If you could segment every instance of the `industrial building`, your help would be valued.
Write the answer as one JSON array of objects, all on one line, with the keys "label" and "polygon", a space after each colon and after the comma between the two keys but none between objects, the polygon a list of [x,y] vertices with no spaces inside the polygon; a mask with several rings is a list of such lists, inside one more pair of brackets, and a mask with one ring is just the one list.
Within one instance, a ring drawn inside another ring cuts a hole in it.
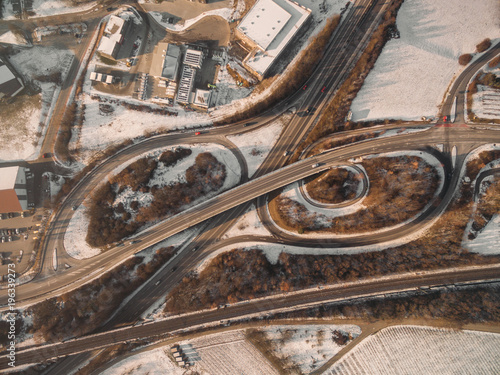
[{"label": "industrial building", "polygon": [[19,93],[24,87],[24,85],[21,78],[17,77],[13,68],[7,65],[0,58],[0,99],[7,97],[13,97]]},{"label": "industrial building", "polygon": [[102,55],[109,58],[115,59],[121,46],[123,42],[124,36],[129,26],[128,22],[121,18],[114,15],[111,15],[105,28],[101,41],[97,50]]},{"label": "industrial building", "polygon": [[258,0],[257,2],[242,20],[235,30],[237,37],[250,46],[251,50],[243,62],[244,67],[261,80],[263,79],[266,73],[281,53],[311,15],[311,10],[289,0]]},{"label": "industrial building", "polygon": [[0,213],[19,212],[28,209],[27,185],[27,181],[25,168],[17,166],[9,167],[0,168]]}]

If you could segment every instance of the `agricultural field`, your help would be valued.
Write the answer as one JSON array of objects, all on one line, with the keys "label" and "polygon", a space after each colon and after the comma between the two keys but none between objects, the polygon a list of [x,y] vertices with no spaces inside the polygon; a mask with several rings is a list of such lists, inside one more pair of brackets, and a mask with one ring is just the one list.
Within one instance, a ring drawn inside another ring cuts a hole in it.
[{"label": "agricultural field", "polygon": [[245,339],[245,335],[243,331],[238,330],[227,333],[209,335],[185,342],[179,344],[183,348],[188,344],[192,350],[188,351],[188,356],[190,363],[195,362],[194,370],[200,371],[205,371],[209,374],[225,375],[242,374],[252,375],[271,374],[279,374],[258,350],[250,343]]},{"label": "agricultural field", "polygon": [[371,375],[412,374],[440,375],[453,374],[500,374],[500,359],[498,355],[500,346],[500,334],[472,331],[464,331],[415,326],[394,326],[382,330],[366,339],[330,368],[325,374],[330,375],[360,375],[367,374]]}]

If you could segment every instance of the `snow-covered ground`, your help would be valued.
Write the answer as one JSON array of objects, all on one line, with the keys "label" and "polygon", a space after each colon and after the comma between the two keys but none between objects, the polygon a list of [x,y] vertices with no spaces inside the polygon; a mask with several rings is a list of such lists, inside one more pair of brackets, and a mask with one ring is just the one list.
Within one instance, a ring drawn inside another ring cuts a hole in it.
[{"label": "snow-covered ground", "polygon": [[412,326],[396,326],[386,328],[367,338],[348,353],[330,368],[325,374],[332,375],[369,375],[389,375],[393,374],[422,375],[483,374],[500,374],[500,359],[498,355],[500,344],[500,335],[486,332],[448,330],[428,327]]},{"label": "snow-covered ground", "polygon": [[[35,15],[29,18],[39,17],[43,17],[69,13],[82,12],[90,9],[97,4],[94,2],[90,2],[79,6],[75,6],[68,1],[60,0],[33,0],[32,9]],[[12,0],[8,0],[3,2],[4,10],[3,19],[7,20],[16,19],[12,6]]]},{"label": "snow-covered ground", "polygon": [[[492,255],[500,253],[500,218],[497,214],[490,221],[473,240],[468,240],[465,234],[464,238],[462,242],[462,246],[469,251],[479,253],[485,255]],[[463,165],[461,172],[463,177],[467,163],[476,158],[481,152],[489,150],[496,150],[500,149],[500,144],[490,144],[488,145],[484,145],[472,151],[467,157]],[[496,160],[489,163],[480,170],[478,174],[489,171],[493,168],[497,168],[500,164],[500,160]],[[466,234],[471,231],[472,220],[469,220],[465,230]],[[477,175],[475,180],[471,182],[471,186],[475,186],[477,179]],[[475,202],[473,210],[476,209],[477,202]],[[482,188],[480,194],[485,191]]]},{"label": "snow-covered ground", "polygon": [[[57,94],[60,88],[53,83],[47,82],[43,83],[36,80],[38,77],[47,76],[61,71],[63,81],[65,77],[74,57],[73,52],[66,50],[49,47],[36,46],[28,49],[19,49],[17,53],[9,57],[10,62],[23,78],[24,82],[32,82],[41,88],[41,106],[20,108],[14,121],[19,121],[21,124],[7,134],[0,135],[4,142],[0,152],[0,160],[16,160],[31,159],[36,157],[41,143],[38,132],[43,134],[45,130],[44,124],[47,118],[53,99]],[[14,138],[10,139],[11,134]]]},{"label": "snow-covered ground", "polygon": [[279,374],[261,353],[251,344],[246,339],[243,330],[238,330],[202,336],[196,339],[180,342],[179,344],[189,361],[196,364],[191,370],[198,371],[202,371],[202,373],[222,375],[245,374],[251,375],[272,374]]},{"label": "snow-covered ground", "polygon": [[500,119],[500,90],[494,89],[493,88],[481,85],[478,85],[478,92],[473,95],[473,111],[475,115],[479,118],[488,119]]},{"label": "snow-covered ground", "polygon": [[[236,185],[239,181],[241,173],[239,164],[235,156],[229,150],[222,146],[213,144],[200,144],[198,145],[179,145],[184,148],[189,148],[193,151],[191,155],[181,160],[172,167],[165,168],[161,165],[157,167],[155,174],[149,184],[163,186],[167,184],[184,180],[185,171],[193,164],[197,155],[203,152],[210,152],[220,162],[226,166],[226,177],[223,187],[217,192],[213,192],[204,197],[193,202],[189,207],[197,204],[204,200],[213,196]],[[88,220],[85,213],[88,202],[84,200],[84,203],[78,207],[68,225],[64,241],[65,248],[69,255],[77,259],[84,259],[92,257],[100,253],[100,249],[89,246],[85,240],[88,229]],[[122,202],[127,210],[130,206],[130,202],[134,200],[139,200],[141,205],[146,205],[150,203],[149,194],[138,193],[126,190],[115,200]],[[113,175],[117,174],[127,166],[136,160],[147,156],[156,157],[168,149],[163,148],[151,151],[129,160],[113,171]]]},{"label": "snow-covered ground", "polygon": [[[353,339],[361,334],[361,330],[359,326],[353,325],[291,325],[289,326],[274,326],[262,330],[275,345],[276,349],[275,354],[281,358],[287,358],[290,363],[299,367],[302,373],[306,374],[320,367],[335,355]],[[346,344],[340,345],[333,340],[333,336],[339,334],[347,338]]]},{"label": "snow-covered ground", "polygon": [[180,375],[185,374],[185,369],[180,368],[177,364],[174,363],[167,353],[171,350],[167,345],[166,347],[154,349],[149,351],[142,352],[129,357],[123,360],[101,373],[101,375],[121,375],[125,374],[142,375]]},{"label": "snow-covered ground", "polygon": [[222,8],[218,9],[212,10],[202,13],[197,17],[185,20],[183,23],[175,24],[170,23],[162,21],[162,14],[158,12],[149,12],[150,15],[163,27],[168,30],[177,31],[182,31],[188,28],[203,18],[209,16],[218,16],[223,18],[227,20],[231,17],[233,10],[229,8]]},{"label": "snow-covered ground", "polygon": [[403,2],[397,17],[397,26],[400,32],[400,39],[392,39],[385,46],[373,69],[366,79],[361,90],[352,105],[353,121],[363,121],[390,118],[410,120],[419,120],[422,116],[434,117],[450,83],[463,69],[458,63],[458,58],[461,54],[475,52],[475,46],[485,38],[496,39],[500,37],[500,27],[498,13],[498,2],[494,0],[463,1],[459,0],[438,1],[430,0],[419,0]]},{"label": "snow-covered ground", "polygon": [[247,235],[262,235],[267,236],[271,233],[267,230],[259,219],[255,206],[251,204],[251,207],[242,215],[238,219],[233,227],[223,235],[222,239],[226,239],[238,236]]},{"label": "snow-covered ground", "polygon": [[290,119],[290,115],[285,115],[268,125],[251,132],[246,132],[242,134],[233,136],[226,137],[235,144],[245,157],[248,168],[248,175],[250,179],[267,156],[277,140],[282,131],[284,124]]}]

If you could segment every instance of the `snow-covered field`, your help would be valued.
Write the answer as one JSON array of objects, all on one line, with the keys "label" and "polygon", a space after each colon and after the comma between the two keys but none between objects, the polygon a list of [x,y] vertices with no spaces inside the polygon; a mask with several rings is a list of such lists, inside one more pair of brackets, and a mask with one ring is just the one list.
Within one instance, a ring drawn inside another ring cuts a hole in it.
[{"label": "snow-covered field", "polygon": [[396,326],[386,328],[367,338],[348,353],[325,373],[329,375],[364,375],[382,375],[401,374],[414,375],[491,374],[500,374],[500,356],[498,355],[500,346],[500,335],[492,333],[471,331],[461,331],[415,326]]},{"label": "snow-covered field", "polygon": [[254,375],[269,374],[278,374],[262,354],[251,344],[246,339],[243,331],[239,330],[203,336],[195,339],[179,343],[181,347],[191,363],[195,363],[193,370],[201,370],[209,374],[225,375],[242,374]]},{"label": "snow-covered field", "polygon": [[[60,0],[33,0],[32,11],[36,14],[29,18],[51,16],[61,14],[81,12],[88,10],[95,6],[97,4],[95,2],[91,2],[79,6],[75,6],[68,1]],[[3,19],[10,20],[16,18],[13,11],[12,4],[12,0],[4,1],[4,15]]]},{"label": "snow-covered field", "polygon": [[277,140],[282,131],[284,124],[290,119],[290,115],[285,115],[268,125],[251,132],[246,132],[242,134],[233,136],[226,137],[235,144],[245,157],[248,168],[248,175],[250,179],[267,156]]},{"label": "snow-covered field", "polygon": [[17,121],[21,123],[6,134],[0,135],[5,142],[0,150],[0,160],[28,160],[36,157],[42,140],[37,133],[43,134],[46,129],[42,124],[46,122],[53,99],[57,95],[59,87],[50,82],[40,82],[36,80],[37,77],[46,76],[59,72],[61,72],[63,80],[72,62],[74,56],[71,51],[54,48],[37,46],[27,49],[19,49],[17,53],[11,56],[9,60],[22,77],[25,82],[32,82],[41,88],[41,93],[40,97],[41,105],[38,107],[27,106],[29,107],[19,108],[16,117],[13,121]]},{"label": "snow-covered field", "polygon": [[500,90],[498,90],[488,87],[482,85],[478,85],[478,92],[473,95],[473,99],[474,103],[473,110],[474,114],[479,118],[488,119],[500,119]]},{"label": "snow-covered field", "polygon": [[259,219],[255,206],[251,204],[251,207],[242,215],[238,219],[233,227],[223,235],[222,239],[226,239],[238,236],[247,235],[270,235],[270,232],[267,230]]},{"label": "snow-covered field", "polygon": [[[167,184],[184,180],[185,171],[193,164],[197,155],[203,152],[210,152],[220,162],[226,166],[226,178],[223,186],[218,192],[209,194],[206,196],[193,202],[190,206],[196,205],[200,202],[234,186],[239,182],[241,172],[239,164],[235,156],[227,149],[219,145],[211,144],[200,144],[198,145],[179,145],[184,148],[189,148],[193,151],[190,156],[183,159],[173,166],[168,168],[165,168],[159,165],[153,177],[149,183],[151,185],[165,186]],[[84,203],[78,207],[67,227],[64,243],[65,248],[69,255],[77,259],[85,259],[100,254],[100,249],[90,247],[85,240],[88,229],[88,220],[85,214],[87,201],[84,201]],[[146,205],[150,203],[150,195],[126,190],[115,200],[122,202],[127,210],[130,206],[130,202],[137,200],[141,201],[141,204]],[[113,171],[114,176],[127,166],[136,160],[146,156],[157,157],[167,149],[157,149],[129,160]]]},{"label": "snow-covered field", "polygon": [[496,39],[500,37],[500,26],[498,14],[498,2],[494,0],[465,1],[461,0],[436,1],[432,0],[404,1],[399,11],[397,18],[397,26],[400,32],[400,39],[393,39],[388,42],[352,105],[353,121],[363,121],[390,118],[410,120],[419,120],[422,116],[431,117],[435,116],[445,93],[454,77],[464,69],[458,65],[458,58],[461,54],[475,52],[475,46],[485,38]]},{"label": "snow-covered field", "polygon": [[170,350],[169,347],[165,347],[139,353],[123,360],[101,373],[101,375],[122,375],[126,374],[135,375],[181,375],[185,373],[185,370],[177,366],[170,358],[167,354]]},{"label": "snow-covered field", "polygon": [[267,329],[263,329],[269,339],[276,345],[277,351],[276,355],[281,358],[287,358],[291,364],[297,365],[303,373],[308,373],[320,367],[336,354],[351,341],[348,338],[345,345],[339,345],[333,340],[333,336],[339,333],[346,337],[356,338],[362,332],[358,326],[352,325],[292,325],[290,326],[274,326]]}]

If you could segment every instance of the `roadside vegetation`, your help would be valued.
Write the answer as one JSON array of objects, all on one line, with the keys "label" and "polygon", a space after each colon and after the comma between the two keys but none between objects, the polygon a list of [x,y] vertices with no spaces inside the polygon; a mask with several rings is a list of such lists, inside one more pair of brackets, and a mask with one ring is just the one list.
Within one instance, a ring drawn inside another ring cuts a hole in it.
[{"label": "roadside vegetation", "polygon": [[341,203],[356,198],[356,195],[362,176],[349,169],[343,168],[335,168],[327,171],[316,176],[313,176],[307,179],[305,184],[305,188],[310,197],[315,200],[322,203],[332,204]]},{"label": "roadside vegetation", "polygon": [[[124,238],[131,235],[144,225],[160,218],[178,213],[182,207],[205,195],[222,187],[226,176],[225,166],[221,163],[210,153],[199,153],[194,164],[185,171],[185,182],[179,182],[168,184],[164,186],[156,185],[151,186],[151,181],[154,177],[158,167],[169,167],[191,154],[191,150],[179,148],[175,152],[167,151],[160,156],[159,160],[149,157],[142,158],[131,164],[118,174],[102,185],[92,194],[90,206],[87,212],[89,219],[87,241],[91,246],[100,247],[120,241]],[[136,199],[130,202],[124,202],[120,194],[129,192],[137,196],[142,195],[140,200]],[[145,203],[141,200],[145,197],[150,197]]]},{"label": "roadside vegetation", "polygon": [[[274,220],[286,229],[302,233],[321,231],[342,234],[371,231],[401,223],[415,216],[431,201],[435,194],[440,180],[437,170],[428,164],[421,158],[413,156],[402,156],[398,157],[382,157],[363,160],[362,164],[366,171],[370,184],[369,191],[363,202],[365,208],[346,216],[331,218],[310,211],[303,205],[286,197],[280,195],[270,201],[269,210]],[[320,184],[317,195],[328,196],[328,190],[320,190],[326,188]],[[338,186],[330,191],[340,190],[341,194],[345,187]]]},{"label": "roadside vegetation", "polygon": [[288,72],[284,72],[284,76],[278,84],[276,81],[281,75],[276,75],[272,77],[266,78],[256,87],[256,93],[264,90],[272,85],[273,89],[271,93],[264,100],[257,102],[220,122],[218,124],[224,124],[236,122],[263,112],[275,104],[282,100],[301,87],[310,75],[323,56],[325,48],[333,32],[340,22],[340,15],[336,15],[327,20],[325,28],[318,33],[298,57],[297,62]]},{"label": "roadside vegetation", "polygon": [[85,285],[78,289],[60,296],[49,299],[30,307],[30,311],[33,316],[33,323],[32,332],[48,342],[61,340],[67,337],[83,335],[93,331],[108,320],[125,298],[150,277],[175,254],[175,248],[169,247],[158,249],[149,263],[143,264],[143,256],[134,256],[90,283]]},{"label": "roadside vegetation", "polygon": [[393,297],[357,302],[342,302],[290,313],[276,314],[275,318],[296,318],[303,317],[332,318],[336,317],[349,318],[355,318],[373,321],[373,320],[394,319],[404,321],[404,319],[438,319],[447,321],[454,327],[458,328],[466,324],[473,323],[500,322],[500,288],[497,284],[486,286],[475,286],[452,289],[430,290],[421,291],[412,296]]}]

